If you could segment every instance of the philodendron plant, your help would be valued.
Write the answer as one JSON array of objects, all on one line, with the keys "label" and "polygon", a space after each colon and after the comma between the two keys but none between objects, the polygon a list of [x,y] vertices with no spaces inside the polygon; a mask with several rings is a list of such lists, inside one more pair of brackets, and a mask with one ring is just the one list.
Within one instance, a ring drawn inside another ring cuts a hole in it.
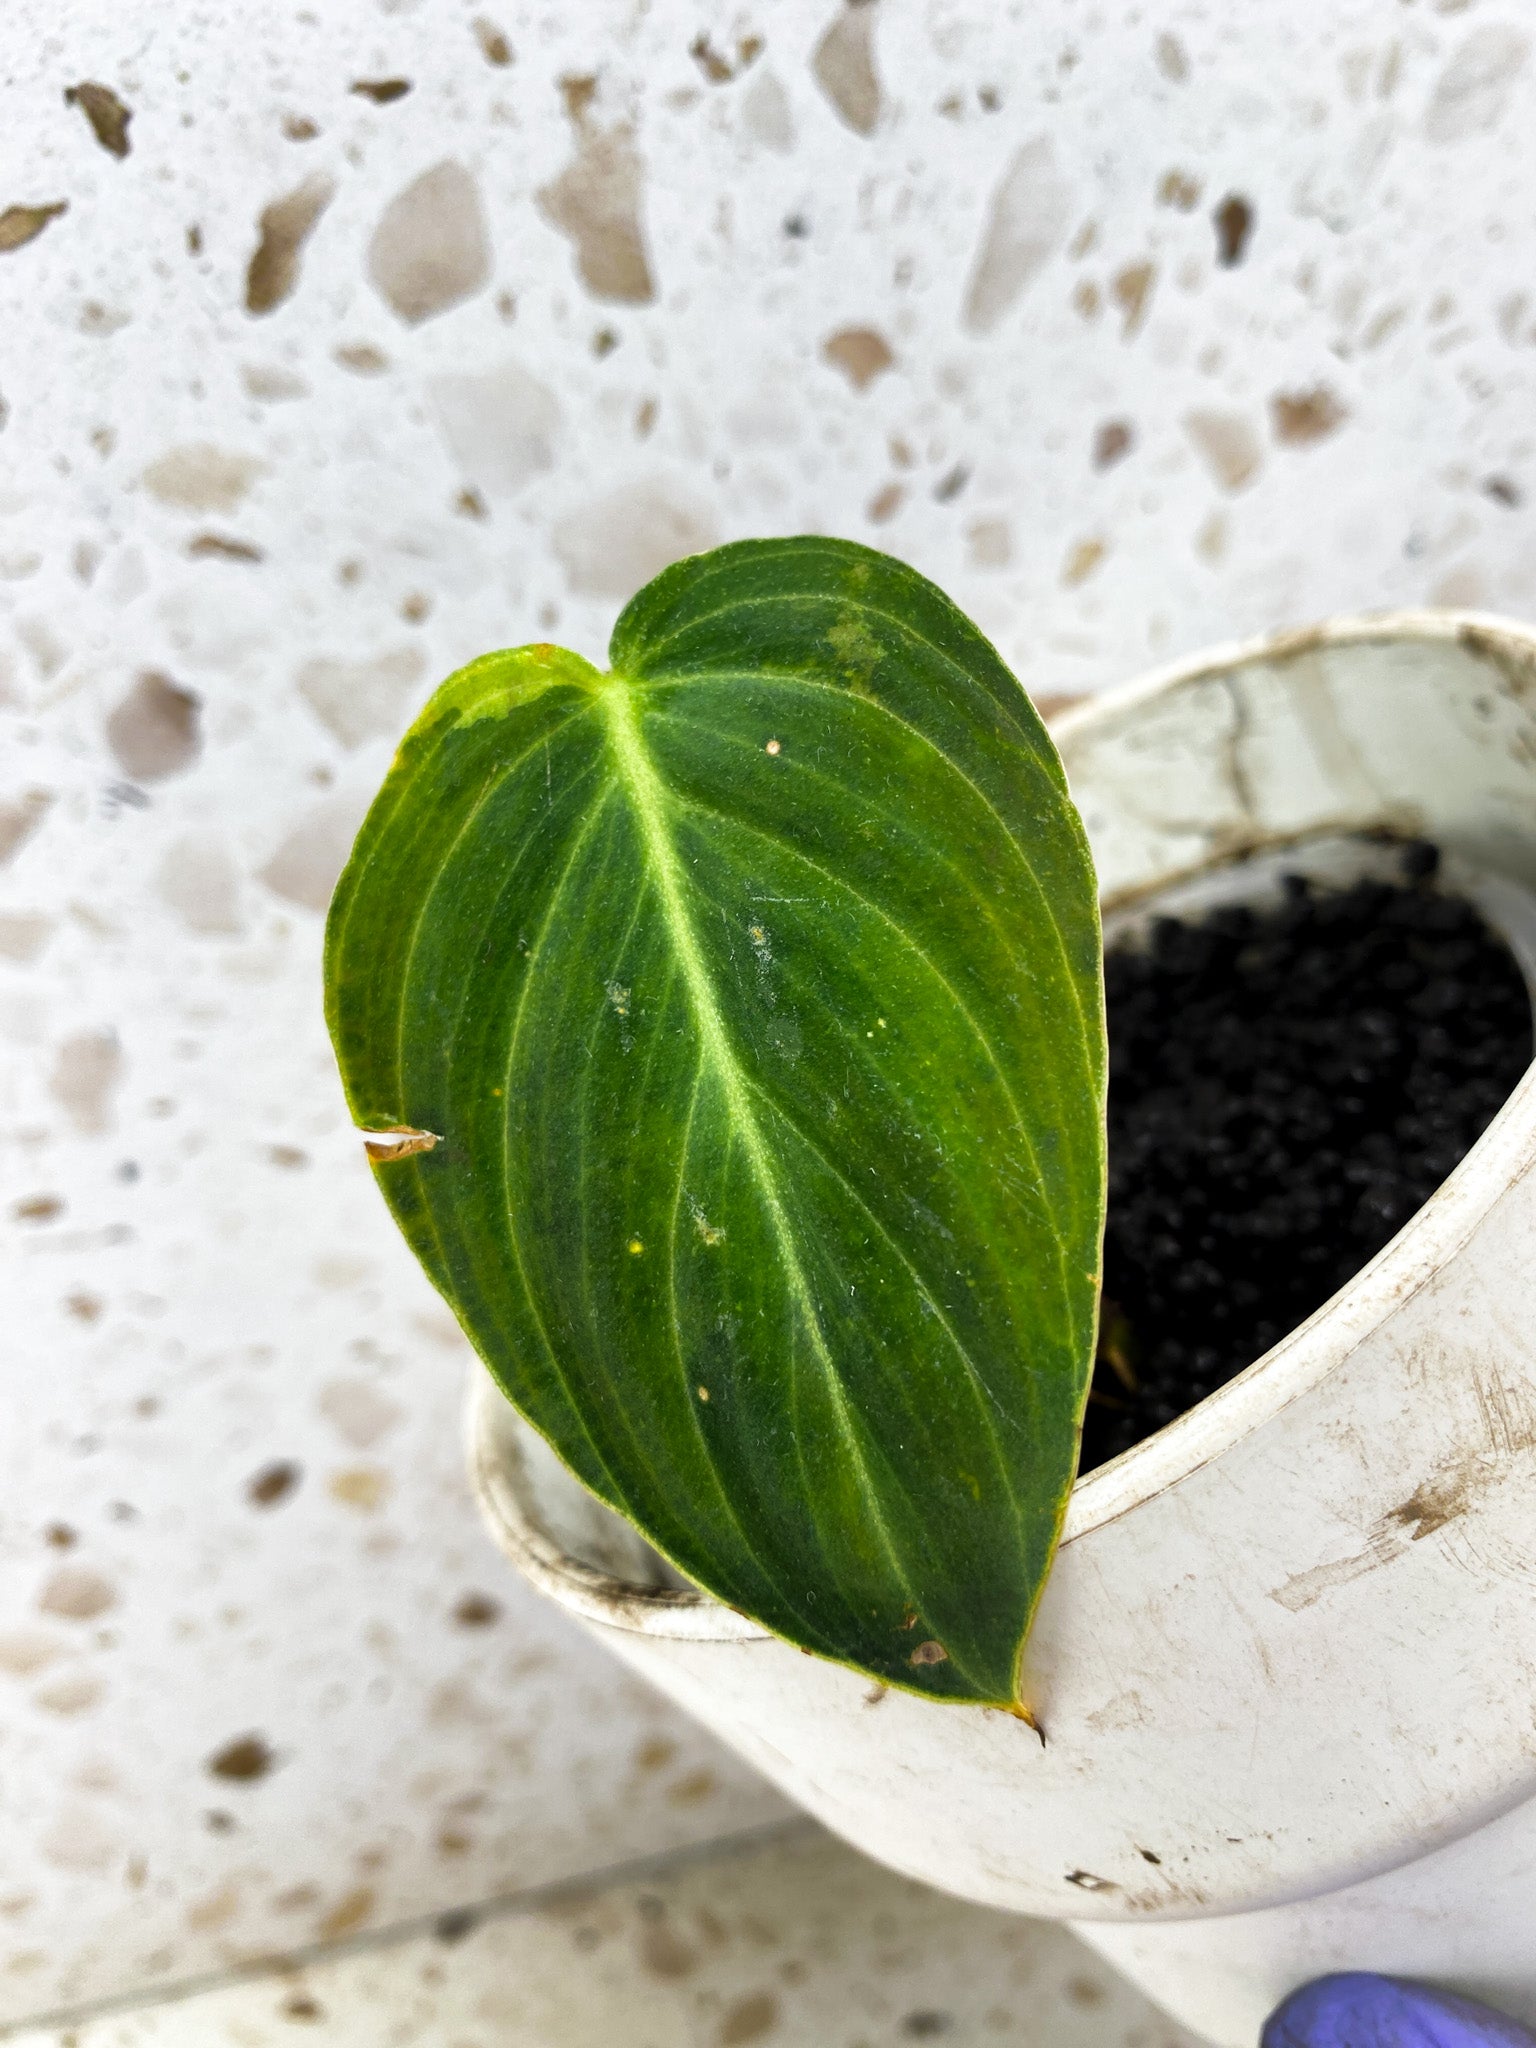
[{"label": "philodendron plant", "polygon": [[698,1585],[796,1645],[914,1693],[1030,1713],[1020,1662],[1073,1481],[1095,1342],[1105,1174],[1101,945],[1093,864],[1058,756],[1027,695],[987,641],[929,581],[889,557],[840,540],[802,538],[733,544],[669,567],[618,618],[607,672],[547,644],[485,655],[443,683],[403,742],[342,875],[327,927],[327,1012],[348,1099],[394,1217],[496,1380],[581,1481]]}]

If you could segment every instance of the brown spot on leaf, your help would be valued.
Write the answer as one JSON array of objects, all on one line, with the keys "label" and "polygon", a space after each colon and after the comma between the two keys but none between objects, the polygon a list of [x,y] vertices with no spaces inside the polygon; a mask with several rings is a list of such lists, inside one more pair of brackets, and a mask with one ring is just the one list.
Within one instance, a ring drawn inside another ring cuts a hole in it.
[{"label": "brown spot on leaf", "polygon": [[481,16],[475,19],[471,25],[486,61],[494,66],[501,67],[509,66],[514,60],[514,52],[506,35],[488,18]]},{"label": "brown spot on leaf", "polygon": [[847,377],[854,389],[862,391],[894,363],[894,353],[880,332],[868,327],[855,326],[838,330],[826,339],[822,347],[823,358]]},{"label": "brown spot on leaf", "polygon": [[51,222],[68,211],[68,201],[37,205],[13,204],[0,211],[0,254],[17,250],[37,238]]},{"label": "brown spot on leaf", "polygon": [[1120,419],[1102,422],[1095,432],[1092,448],[1092,463],[1095,470],[1102,471],[1111,467],[1126,456],[1134,446],[1135,432],[1130,422]]},{"label": "brown spot on leaf", "polygon": [[643,304],[653,300],[655,292],[641,217],[643,167],[628,126],[621,123],[604,132],[580,123],[575,157],[556,179],[536,192],[536,202],[543,216],[574,244],[581,281],[596,298],[617,303]]},{"label": "brown spot on leaf", "polygon": [[948,1661],[948,1653],[942,1644],[935,1640],[930,1639],[918,1644],[910,1654],[909,1662],[912,1666],[920,1668],[937,1665]]},{"label": "brown spot on leaf", "polygon": [[349,88],[351,94],[363,97],[380,106],[392,104],[408,95],[412,89],[412,82],[402,76],[372,80],[362,79],[353,81]]},{"label": "brown spot on leaf", "polygon": [[41,790],[30,790],[16,800],[0,805],[0,866],[8,862],[37,831],[54,801],[52,794]]},{"label": "brown spot on leaf", "polygon": [[874,29],[876,9],[871,0],[848,0],[819,40],[813,53],[811,67],[814,78],[845,125],[859,135],[870,135],[878,124],[882,108],[882,91],[874,60]]},{"label": "brown spot on leaf", "polygon": [[734,2001],[722,2015],[717,2040],[721,2048],[744,2048],[744,2044],[760,2041],[777,2027],[780,2015],[778,1998],[770,1992],[756,1992]]},{"label": "brown spot on leaf", "polygon": [[253,1783],[267,1776],[276,1764],[275,1753],[261,1734],[249,1733],[232,1739],[209,1758],[206,1767],[210,1774],[230,1782]]},{"label": "brown spot on leaf", "polygon": [[157,671],[146,671],[106,720],[106,735],[111,751],[124,772],[138,782],[153,782],[184,771],[196,760],[201,748],[199,698]]},{"label": "brown spot on leaf", "polygon": [[97,142],[111,154],[121,160],[130,154],[129,128],[133,112],[111,89],[98,83],[87,81],[65,89],[64,102],[78,107],[85,114]]},{"label": "brown spot on leaf", "polygon": [[1142,261],[1123,267],[1111,280],[1110,295],[1123,314],[1123,339],[1131,339],[1139,332],[1144,320],[1157,274],[1153,263]]},{"label": "brown spot on leaf", "polygon": [[488,1595],[478,1592],[469,1592],[462,1596],[453,1609],[453,1619],[461,1626],[469,1628],[484,1628],[492,1625],[499,1619],[502,1610],[499,1603]]},{"label": "brown spot on leaf", "polygon": [[1271,416],[1275,438],[1284,445],[1297,446],[1310,445],[1331,435],[1348,417],[1347,410],[1326,386],[1319,385],[1309,390],[1275,394],[1271,400]]},{"label": "brown spot on leaf", "polygon": [[1248,421],[1241,415],[1199,409],[1185,416],[1185,429],[1218,485],[1225,491],[1236,492],[1246,487],[1258,473],[1263,457],[1259,438]]},{"label": "brown spot on leaf", "polygon": [[1255,216],[1251,203],[1236,193],[1226,196],[1213,211],[1212,219],[1216,234],[1218,262],[1224,267],[1235,267],[1242,262],[1254,224]]},{"label": "brown spot on leaf", "polygon": [[419,324],[463,302],[484,287],[490,272],[490,246],[478,189],[468,170],[448,159],[427,170],[395,196],[387,206],[370,241],[367,261],[370,280],[398,317],[411,326]]},{"label": "brown spot on leaf", "polygon": [[967,288],[962,317],[965,326],[977,333],[990,332],[1064,241],[1072,208],[1072,190],[1057,166],[1052,141],[1046,135],[1028,142],[1016,153],[992,197],[987,220]]},{"label": "brown spot on leaf", "polygon": [[289,1497],[299,1485],[303,1470],[296,1462],[289,1460],[277,1460],[261,1468],[247,1483],[246,1496],[251,1505],[263,1509],[273,1507]]},{"label": "brown spot on leaf", "polygon": [[268,205],[258,218],[258,242],[246,269],[245,308],[254,315],[266,315],[289,298],[298,283],[302,248],[335,193],[331,179],[316,173],[291,192]]},{"label": "brown spot on leaf", "polygon": [[111,1099],[122,1077],[122,1054],[116,1034],[109,1029],[79,1032],[64,1039],[58,1049],[50,1077],[50,1092],[66,1112],[76,1129],[86,1135],[98,1135],[111,1127]]},{"label": "brown spot on leaf", "polygon": [[118,1596],[115,1587],[102,1574],[81,1564],[61,1565],[50,1575],[37,1602],[41,1611],[74,1621],[91,1621],[117,1604]]}]

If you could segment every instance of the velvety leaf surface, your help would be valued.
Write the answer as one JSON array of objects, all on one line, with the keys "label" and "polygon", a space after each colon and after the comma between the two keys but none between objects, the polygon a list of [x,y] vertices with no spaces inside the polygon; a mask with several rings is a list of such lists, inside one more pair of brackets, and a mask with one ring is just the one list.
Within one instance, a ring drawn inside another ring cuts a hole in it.
[{"label": "velvety leaf surface", "polygon": [[1291,1995],[1271,2017],[1261,2036],[1261,2048],[1536,2048],[1536,2036],[1509,2018],[1455,1996],[1393,1978],[1358,1972],[1324,1977]]},{"label": "velvety leaf surface", "polygon": [[630,603],[613,633],[611,675],[548,645],[486,656],[444,684],[403,744],[340,882],[328,929],[328,1016],[357,1124],[431,1132],[440,1142],[376,1160],[381,1186],[402,1228],[501,1385],[585,1483],[706,1589],[805,1648],[938,1698],[1007,1704],[1072,1479],[1093,1344],[1102,1217],[1104,1055],[1096,889],[1086,842],[1054,749],[1024,693],[987,643],[934,586],[894,560],[841,541],[741,542],[673,566]]}]

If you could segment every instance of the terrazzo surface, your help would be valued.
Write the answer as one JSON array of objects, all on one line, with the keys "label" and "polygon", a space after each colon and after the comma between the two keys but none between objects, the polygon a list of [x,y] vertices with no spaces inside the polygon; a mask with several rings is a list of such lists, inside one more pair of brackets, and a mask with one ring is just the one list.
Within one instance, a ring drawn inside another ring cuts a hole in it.
[{"label": "terrazzo surface", "polygon": [[942,1899],[881,1870],[803,1824],[733,1856],[707,1855],[606,1888],[568,1891],[528,1908],[446,1916],[418,1934],[145,2008],[10,2035],[11,2048],[294,2048],[317,2038],[332,2048],[779,2048],[898,2048],[929,2040],[950,2048],[1201,2048],[1197,2039],[1163,2019],[1066,1931]]},{"label": "terrazzo surface", "polygon": [[749,1830],[784,1815],[779,1799],[511,1581],[478,1528],[461,1472],[465,1346],[392,1232],[344,1116],[319,1017],[320,917],[350,834],[403,726],[438,676],[485,647],[551,636],[598,657],[618,603],[672,555],[733,535],[820,528],[890,547],[944,583],[1042,698],[1093,688],[1212,641],[1389,603],[1530,609],[1536,242],[1525,157],[1536,108],[1535,22],[1507,0],[1300,0],[1289,8],[805,0],[742,8],[600,0],[560,9],[489,0],[174,8],[98,0],[10,0],[0,60],[0,1226],[6,1262],[0,1393],[0,2021],[162,1985]]}]

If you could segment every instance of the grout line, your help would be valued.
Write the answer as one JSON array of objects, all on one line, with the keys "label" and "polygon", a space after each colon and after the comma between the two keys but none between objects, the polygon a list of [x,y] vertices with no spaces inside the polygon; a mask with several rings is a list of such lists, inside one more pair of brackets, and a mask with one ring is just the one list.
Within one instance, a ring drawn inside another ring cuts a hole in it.
[{"label": "grout line", "polygon": [[314,1943],[159,1986],[124,1992],[0,2023],[0,2042],[29,2031],[72,2028],[119,2014],[180,2003],[203,1994],[265,1977],[287,1977],[312,1966],[400,1946],[451,1925],[453,1941],[491,1921],[521,1917],[577,1897],[616,1889],[648,1878],[663,1879],[700,1864],[720,1861],[783,1841],[823,1832],[807,1815],[794,1815],[657,1854],[632,1858],[519,1891],[496,1894],[470,1905],[440,1908],[336,1941]]}]

